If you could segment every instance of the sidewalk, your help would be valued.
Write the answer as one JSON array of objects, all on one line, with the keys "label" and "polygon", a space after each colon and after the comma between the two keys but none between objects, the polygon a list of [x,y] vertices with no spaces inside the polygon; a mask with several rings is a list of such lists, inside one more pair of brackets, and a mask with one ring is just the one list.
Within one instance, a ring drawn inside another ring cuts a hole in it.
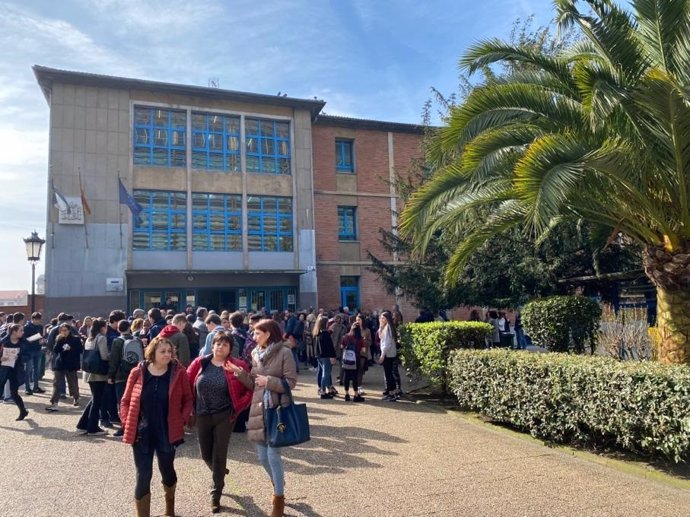
[{"label": "sidewalk", "polygon": [[[285,450],[287,515],[311,517],[368,516],[392,517],[427,516],[554,516],[687,517],[690,513],[690,492],[612,469],[476,423],[456,413],[407,401],[381,402],[382,368],[371,368],[365,379],[366,403],[317,399],[313,372],[301,372],[296,397],[309,405],[312,440],[306,445]],[[30,413],[25,422],[14,422],[18,409],[12,404],[0,404],[0,455],[2,462],[0,516],[121,516],[133,514],[132,499],[134,472],[130,448],[110,436],[93,438],[77,436],[73,432],[80,410],[61,405],[59,414],[46,413],[47,395],[25,397]],[[229,470],[221,515],[260,516],[270,512],[271,485],[244,434],[234,434],[231,440]],[[176,464],[179,478],[177,516],[210,516],[209,495],[210,474],[200,459],[195,435],[187,435],[187,443],[179,448]],[[163,501],[159,475],[154,473],[152,515],[162,515]]]}]

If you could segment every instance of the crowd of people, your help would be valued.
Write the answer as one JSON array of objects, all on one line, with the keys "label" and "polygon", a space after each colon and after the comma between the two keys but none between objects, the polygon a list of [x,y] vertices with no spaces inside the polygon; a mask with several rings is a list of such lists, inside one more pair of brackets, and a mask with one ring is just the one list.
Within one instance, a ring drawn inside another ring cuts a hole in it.
[{"label": "crowd of people", "polygon": [[335,311],[261,311],[252,314],[220,312],[188,307],[184,314],[158,308],[134,310],[129,316],[120,310],[113,310],[106,319],[87,317],[78,322],[71,314],[61,313],[47,325],[43,325],[41,313],[33,313],[28,323],[22,313],[0,314],[0,389],[19,409],[18,421],[29,415],[18,389],[24,384],[24,394],[45,393],[39,383],[48,367],[54,372],[48,413],[60,411],[60,401],[82,406],[77,372],[82,371],[91,396],[75,426],[78,433],[90,437],[107,434],[106,428],[116,429],[113,434],[132,447],[136,477],[134,497],[137,516],[150,516],[153,459],[155,455],[164,486],[166,515],[174,515],[177,478],[174,463],[176,450],[192,427],[196,427],[201,457],[212,473],[211,512],[218,513],[227,470],[227,453],[232,432],[245,432],[255,446],[258,459],[273,484],[272,517],[284,515],[284,468],[280,450],[267,444],[264,426],[264,408],[280,404],[280,394],[296,386],[299,371],[314,373],[320,399],[340,398],[341,385],[345,402],[364,402],[364,377],[370,366],[383,365],[386,387],[382,400],[396,402],[402,394],[396,328],[403,320],[399,309],[377,313],[351,313],[346,306]]}]

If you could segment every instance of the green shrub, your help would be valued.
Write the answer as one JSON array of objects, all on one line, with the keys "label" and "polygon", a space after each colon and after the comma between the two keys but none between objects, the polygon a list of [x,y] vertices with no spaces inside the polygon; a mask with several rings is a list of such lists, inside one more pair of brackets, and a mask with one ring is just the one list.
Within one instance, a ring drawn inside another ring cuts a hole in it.
[{"label": "green shrub", "polygon": [[576,353],[584,353],[585,341],[589,342],[591,353],[596,348],[597,332],[602,311],[598,303],[591,299],[580,296],[553,296],[529,302],[522,310],[522,323],[526,332],[535,344],[556,352],[567,352],[572,347]]},{"label": "green shrub", "polygon": [[535,437],[562,443],[584,443],[607,446],[614,443],[627,450],[652,456],[662,456],[675,462],[689,461],[690,457],[690,369],[686,366],[673,366],[647,362],[619,362],[611,358],[554,354],[532,354],[493,350],[489,351],[455,351],[449,359],[449,386],[462,407],[475,410],[496,421],[506,423],[528,432]]},{"label": "green shrub", "polygon": [[452,321],[450,322],[413,323],[404,324],[399,330],[400,350],[404,366],[412,373],[420,373],[428,378],[433,383],[442,387],[445,393],[447,388],[446,376],[448,356],[451,351],[460,348],[471,348],[484,347],[485,339],[492,331],[492,326],[485,323]]}]

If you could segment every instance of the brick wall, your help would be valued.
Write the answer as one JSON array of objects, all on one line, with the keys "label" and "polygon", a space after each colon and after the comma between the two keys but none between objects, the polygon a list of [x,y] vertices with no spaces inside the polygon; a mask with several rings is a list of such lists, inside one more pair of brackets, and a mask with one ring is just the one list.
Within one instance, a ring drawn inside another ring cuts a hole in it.
[{"label": "brick wall", "polygon": [[[387,293],[375,274],[367,270],[368,250],[383,260],[392,260],[391,256],[384,251],[379,239],[379,228],[391,231],[391,201],[390,197],[388,131],[319,125],[313,127],[314,196],[318,295],[318,306],[329,309],[340,306],[340,277],[358,274],[360,278],[360,299],[363,310],[391,309],[396,302],[394,296]],[[357,219],[359,250],[358,257],[347,258],[341,255],[341,244],[338,239],[337,205],[357,205]],[[394,171],[403,176],[409,174],[413,160],[421,156],[421,134],[398,133],[393,134]],[[336,162],[335,143],[336,138],[352,139],[354,144],[355,175],[342,179],[353,178],[354,189],[337,190],[339,182],[335,167]],[[417,310],[405,300],[401,300],[400,306],[406,320],[416,318]]]}]

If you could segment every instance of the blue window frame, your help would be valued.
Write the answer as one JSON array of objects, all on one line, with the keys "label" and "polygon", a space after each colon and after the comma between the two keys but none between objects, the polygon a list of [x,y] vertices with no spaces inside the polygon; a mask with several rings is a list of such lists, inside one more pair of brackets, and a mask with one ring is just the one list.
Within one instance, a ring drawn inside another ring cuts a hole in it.
[{"label": "blue window frame", "polygon": [[290,129],[289,122],[249,118],[245,118],[246,159],[246,172],[272,174],[290,174]]},{"label": "blue window frame", "polygon": [[354,173],[354,163],[353,154],[354,144],[353,140],[336,139],[335,143],[336,149],[336,171],[342,173]]},{"label": "blue window frame", "polygon": [[352,311],[356,308],[360,308],[360,301],[359,278],[358,276],[340,276],[341,296],[341,304],[343,307],[347,306]]},{"label": "blue window frame", "polygon": [[232,195],[197,193],[192,193],[192,245],[194,251],[242,251],[242,195]]},{"label": "blue window frame", "polygon": [[338,206],[338,234],[339,240],[357,240],[356,208],[351,206]]},{"label": "blue window frame", "polygon": [[248,249],[254,251],[293,252],[293,227],[292,198],[283,197],[250,196],[247,201]]},{"label": "blue window frame", "polygon": [[240,161],[240,117],[236,116],[208,113],[194,113],[192,115],[192,168],[239,172],[241,168]]},{"label": "blue window frame", "polygon": [[133,138],[133,164],[138,165],[144,165],[168,167],[184,167],[186,163],[186,112],[149,107],[135,106],[134,111]]},{"label": "blue window frame", "polygon": [[134,198],[142,208],[139,216],[134,218],[133,229],[133,250],[167,250],[177,251],[186,250],[187,246],[186,219],[186,192],[174,192],[134,190]]}]

